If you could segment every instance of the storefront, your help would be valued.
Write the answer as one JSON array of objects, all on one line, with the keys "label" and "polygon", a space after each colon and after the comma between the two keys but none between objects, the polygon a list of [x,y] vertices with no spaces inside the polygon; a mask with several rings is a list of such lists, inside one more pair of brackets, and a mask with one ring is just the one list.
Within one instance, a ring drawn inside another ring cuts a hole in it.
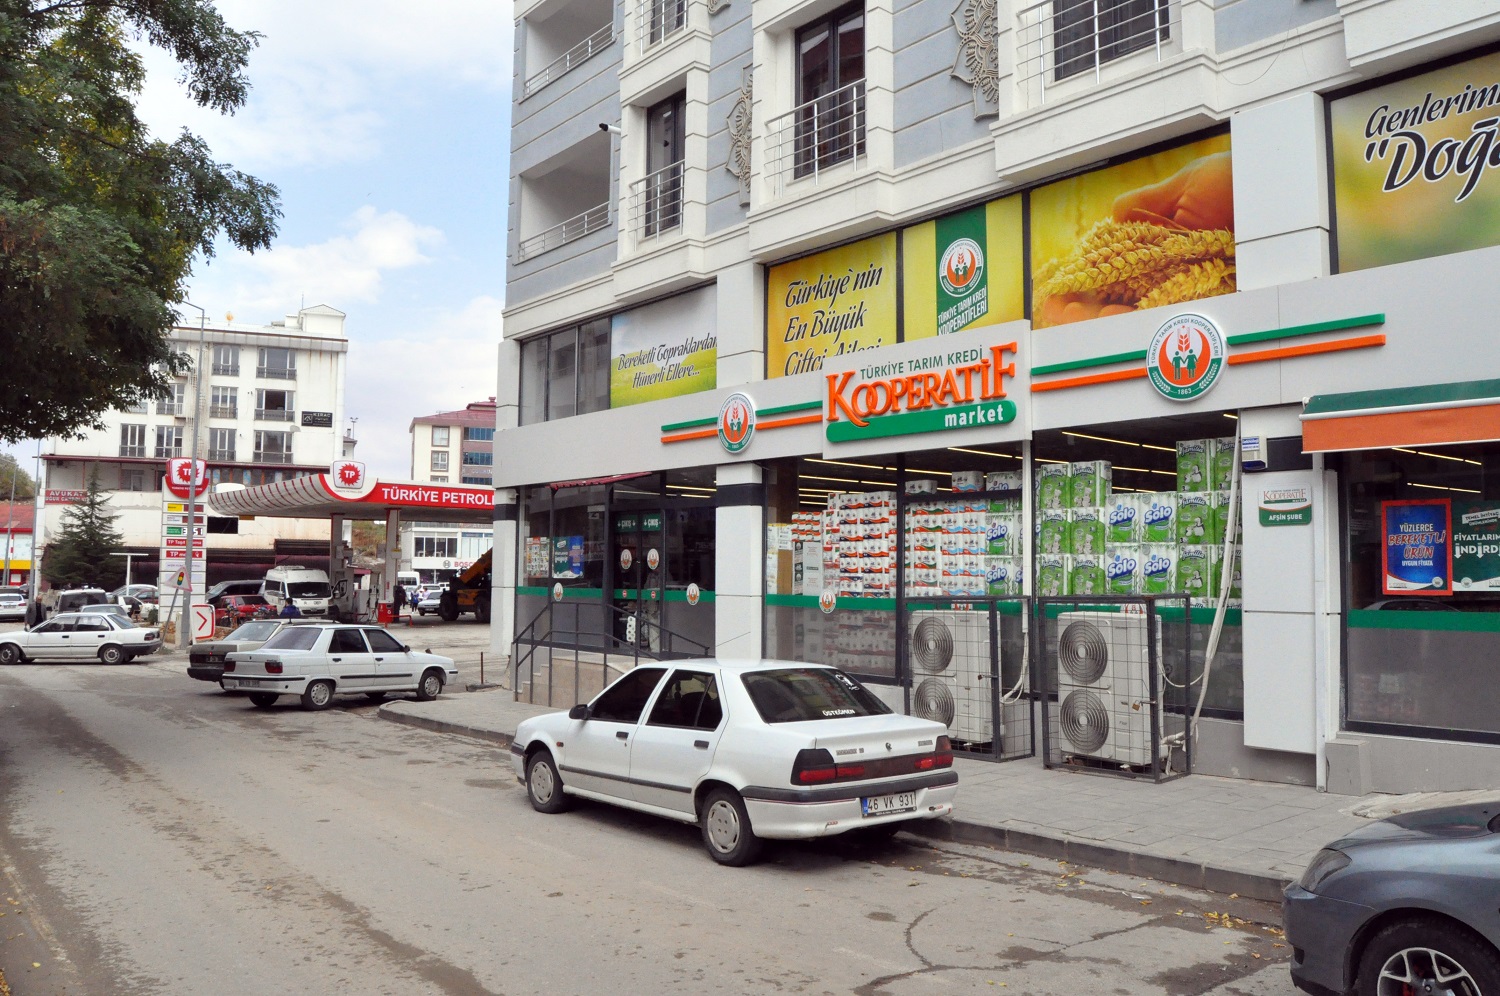
[{"label": "storefront", "polygon": [[[499,433],[497,483],[517,522],[516,625],[554,605],[588,599],[598,630],[651,647],[652,633],[689,635],[719,653],[821,660],[860,675],[896,708],[917,712],[944,704],[923,688],[921,626],[940,612],[955,641],[967,638],[949,603],[1051,596],[1186,594],[1185,631],[1196,662],[1214,645],[1212,673],[1187,693],[1199,717],[1196,770],[1354,791],[1473,787],[1500,773],[1500,692],[1491,691],[1500,573],[1500,488],[1486,473],[1500,451],[1500,383],[1474,380],[1493,354],[1486,320],[1499,306],[1500,224],[1473,244],[1446,244],[1437,228],[1413,235],[1429,206],[1381,201],[1388,152],[1364,153],[1371,106],[1416,106],[1438,83],[1419,77],[1330,101],[1335,263],[1320,279],[1277,283],[1274,260],[1237,261],[1236,226],[1260,226],[1284,163],[1234,157],[1239,127],[1200,134],[1080,174],[780,262],[609,319],[612,387],[569,418],[527,421],[527,387],[546,372],[523,343],[501,373],[520,380],[520,426]],[[1002,644],[991,700],[1006,708],[977,719],[958,695],[946,714],[956,740],[1000,742],[1032,707],[1027,629],[1001,621],[988,636]],[[1467,191],[1453,227],[1472,242],[1476,219],[1500,217],[1486,183]],[[636,384],[663,385],[673,356],[698,351],[691,389],[631,398]],[[1433,167],[1419,194],[1452,209],[1458,177]],[[1492,56],[1441,73],[1487,72]],[[1372,193],[1348,171],[1380,170]],[[1401,583],[1391,581],[1393,555],[1406,554]],[[1455,142],[1442,163],[1472,160]],[[716,373],[703,375],[710,340]],[[994,757],[1028,753],[1005,743]]]}]

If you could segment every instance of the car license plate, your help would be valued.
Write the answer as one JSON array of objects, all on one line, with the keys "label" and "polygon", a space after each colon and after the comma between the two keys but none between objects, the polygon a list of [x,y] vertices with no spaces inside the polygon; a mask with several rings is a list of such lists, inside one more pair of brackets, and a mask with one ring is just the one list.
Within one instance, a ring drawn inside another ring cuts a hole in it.
[{"label": "car license plate", "polygon": [[861,799],[863,815],[867,817],[914,811],[916,807],[915,793],[907,792],[871,797],[866,797]]}]

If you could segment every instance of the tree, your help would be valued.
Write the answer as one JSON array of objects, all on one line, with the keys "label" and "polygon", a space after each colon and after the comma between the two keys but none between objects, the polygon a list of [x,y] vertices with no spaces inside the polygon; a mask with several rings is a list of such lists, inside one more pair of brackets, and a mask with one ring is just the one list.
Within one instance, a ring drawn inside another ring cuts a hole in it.
[{"label": "tree", "polygon": [[76,433],[86,426],[98,426],[100,413],[158,395],[186,363],[166,337],[178,317],[171,304],[182,301],[195,256],[212,257],[219,237],[248,252],[269,246],[281,212],[276,188],[213,160],[206,143],[186,130],[169,142],[153,138],[134,112],[145,69],[128,42],[142,38],[174,56],[189,94],[201,105],[229,115],[245,103],[250,86],[245,69],[260,35],[231,29],[208,0],[0,0],[0,356],[5,356],[6,376],[0,379],[0,441]]},{"label": "tree", "polygon": [[0,501],[9,500],[13,479],[14,481],[14,496],[16,501],[35,499],[35,481],[19,464],[17,460],[12,454],[0,453]]},{"label": "tree", "polygon": [[122,583],[124,575],[123,559],[110,556],[122,548],[122,534],[114,527],[118,515],[111,511],[99,483],[98,469],[96,465],[88,481],[84,499],[64,512],[62,529],[57,539],[48,544],[41,566],[42,573],[53,587],[67,588],[91,585],[112,589]]}]

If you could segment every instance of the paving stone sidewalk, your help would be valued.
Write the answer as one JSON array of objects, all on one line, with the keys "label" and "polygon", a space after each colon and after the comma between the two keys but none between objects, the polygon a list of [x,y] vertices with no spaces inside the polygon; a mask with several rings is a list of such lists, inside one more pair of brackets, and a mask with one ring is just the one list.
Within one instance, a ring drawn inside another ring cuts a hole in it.
[{"label": "paving stone sidewalk", "polygon": [[[1328,795],[1309,788],[1193,774],[1164,784],[1045,769],[1038,758],[996,764],[959,758],[960,790],[954,820],[917,824],[917,832],[935,837],[981,843],[1223,893],[1279,901],[1281,886],[1297,877],[1318,848],[1366,822],[1352,811],[1376,799]],[[522,718],[551,710],[512,701],[509,690],[499,689],[446,695],[434,702],[395,701],[381,706],[381,718],[437,731],[481,738],[505,747]]]}]

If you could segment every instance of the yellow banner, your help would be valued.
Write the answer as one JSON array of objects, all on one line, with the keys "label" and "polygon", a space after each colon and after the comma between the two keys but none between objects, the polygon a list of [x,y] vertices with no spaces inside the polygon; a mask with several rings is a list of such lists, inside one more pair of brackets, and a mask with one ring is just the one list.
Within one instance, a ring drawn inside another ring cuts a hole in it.
[{"label": "yellow banner", "polygon": [[902,238],[904,297],[904,339],[910,341],[1024,318],[1024,283],[1022,217],[1022,197],[1013,195],[905,229]]},{"label": "yellow banner", "polygon": [[1235,271],[1232,174],[1229,137],[1226,133],[1046,185],[1031,193],[1032,322],[1038,328],[1180,303],[1235,291]]},{"label": "yellow banner", "polygon": [[766,343],[768,376],[773,378],[820,370],[827,357],[893,344],[897,341],[897,296],[896,235],[889,233],[773,267],[767,273],[768,290]]},{"label": "yellow banner", "polygon": [[1338,267],[1343,272],[1500,244],[1500,180],[1488,174],[1500,159],[1497,112],[1500,101],[1500,52],[1334,100],[1330,104]]}]

